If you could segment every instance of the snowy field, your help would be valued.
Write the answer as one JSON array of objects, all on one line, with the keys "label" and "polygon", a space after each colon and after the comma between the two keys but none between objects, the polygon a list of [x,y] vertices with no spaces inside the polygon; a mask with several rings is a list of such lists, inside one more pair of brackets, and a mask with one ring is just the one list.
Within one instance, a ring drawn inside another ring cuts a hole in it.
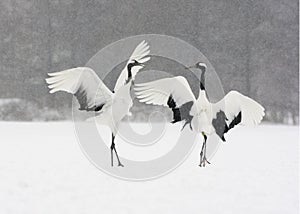
[{"label": "snowy field", "polygon": [[79,213],[98,214],[115,213],[133,214],[156,213],[173,214],[177,213],[196,214],[206,213],[211,214],[278,214],[295,214],[299,213],[298,196],[298,165],[298,127],[275,125],[262,125],[258,127],[249,129],[242,127],[237,128],[227,135],[227,143],[222,145],[212,160],[212,164],[205,168],[197,167],[201,143],[196,147],[187,161],[170,174],[159,179],[145,182],[130,182],[115,179],[103,173],[91,164],[81,151],[76,139],[72,122],[44,123],[9,123],[1,122],[0,127],[1,131],[0,156],[0,214],[74,214]]}]

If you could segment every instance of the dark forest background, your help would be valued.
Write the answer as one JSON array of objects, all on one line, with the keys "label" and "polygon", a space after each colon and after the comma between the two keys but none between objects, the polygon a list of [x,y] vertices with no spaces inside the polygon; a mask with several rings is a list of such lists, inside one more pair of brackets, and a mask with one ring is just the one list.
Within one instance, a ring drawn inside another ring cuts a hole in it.
[{"label": "dark forest background", "polygon": [[61,70],[77,66],[84,66],[90,58],[102,48],[111,43],[125,37],[140,34],[164,34],[174,36],[184,40],[198,48],[211,62],[223,83],[225,92],[234,89],[252,97],[264,105],[267,110],[266,121],[290,124],[298,124],[299,89],[298,52],[298,0],[196,0],[190,1],[170,0],[166,1],[150,0],[141,1],[135,0],[126,1],[104,0],[1,0],[0,9],[0,120],[54,120],[70,118],[71,96],[61,93],[50,95],[44,80],[48,72]]}]

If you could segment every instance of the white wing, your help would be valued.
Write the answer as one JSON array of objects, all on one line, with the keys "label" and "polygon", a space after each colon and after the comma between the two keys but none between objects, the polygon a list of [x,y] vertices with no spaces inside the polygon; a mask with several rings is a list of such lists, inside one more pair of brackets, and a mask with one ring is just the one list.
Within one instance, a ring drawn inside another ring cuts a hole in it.
[{"label": "white wing", "polygon": [[[138,61],[140,63],[144,63],[151,59],[149,58],[151,57],[145,57],[150,53],[149,46],[145,41],[142,41],[135,49],[129,59],[125,67],[122,71],[120,75],[117,80],[114,90],[116,92],[119,88],[125,84],[127,79],[128,75],[127,65],[134,60]],[[140,69],[144,67],[142,66],[134,66],[134,68],[132,68],[132,78],[133,80],[135,76]]]},{"label": "white wing", "polygon": [[48,73],[50,77],[46,79],[50,93],[54,93],[58,91],[64,91],[72,94],[76,96],[80,105],[80,110],[93,111],[97,111],[101,109],[105,103],[110,100],[113,94],[99,78],[95,72],[91,68],[83,67],[77,67],[79,68],[74,68],[58,72]]},{"label": "white wing", "polygon": [[256,125],[260,123],[263,118],[265,114],[264,112],[264,108],[258,103],[252,99],[236,91],[230,91],[223,99],[216,103],[212,105],[213,113],[214,116],[215,115],[222,110],[225,114],[227,118],[229,123],[234,120],[241,111],[241,124],[246,125]]},{"label": "white wing", "polygon": [[146,83],[139,84],[135,84],[135,93],[140,102],[143,102],[147,104],[170,106],[168,103],[170,97],[175,101],[176,107],[179,107],[186,103],[190,101],[195,101],[194,95],[186,79],[181,76],[176,76],[178,77],[166,78]]}]

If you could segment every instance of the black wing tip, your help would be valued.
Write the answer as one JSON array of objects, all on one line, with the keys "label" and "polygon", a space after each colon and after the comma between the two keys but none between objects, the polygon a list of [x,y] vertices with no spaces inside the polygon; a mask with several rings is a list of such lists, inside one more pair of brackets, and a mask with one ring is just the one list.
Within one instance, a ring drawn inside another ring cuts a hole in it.
[{"label": "black wing tip", "polygon": [[168,107],[172,109],[173,115],[173,120],[171,123],[173,124],[177,122],[185,120],[185,123],[182,129],[180,130],[183,130],[186,125],[189,124],[190,124],[191,131],[192,129],[191,123],[192,117],[189,113],[191,108],[193,104],[193,101],[190,101],[183,104],[179,107],[173,98],[172,94],[171,94],[168,99],[167,103]]},{"label": "black wing tip", "polygon": [[176,108],[176,103],[172,96],[172,94],[171,94],[168,99],[167,103],[168,107],[174,109],[172,108]]},{"label": "black wing tip", "polygon": [[89,108],[86,106],[85,105],[81,106],[80,106],[78,110],[83,111],[93,111],[97,112],[102,110],[102,109],[105,104],[103,104],[96,106],[96,105],[90,108]]},{"label": "black wing tip", "polygon": [[242,118],[242,115],[241,111],[238,113],[230,123],[231,124],[227,125],[226,121],[229,121],[228,120],[225,114],[221,109],[216,115],[216,117],[212,122],[214,129],[215,127],[216,134],[220,137],[223,142],[226,142],[224,135],[226,133],[231,129],[240,123]]},{"label": "black wing tip", "polygon": [[212,120],[212,124],[214,128],[216,133],[221,139],[221,140],[225,142],[226,141],[224,137],[224,132],[225,134],[228,130],[228,127],[226,122],[227,120],[227,118],[225,114],[221,109],[216,115],[216,118]]},{"label": "black wing tip", "polygon": [[234,118],[229,125],[229,126],[228,130],[232,129],[232,128],[240,123],[242,118],[242,115],[241,110],[235,118],[234,116]]}]

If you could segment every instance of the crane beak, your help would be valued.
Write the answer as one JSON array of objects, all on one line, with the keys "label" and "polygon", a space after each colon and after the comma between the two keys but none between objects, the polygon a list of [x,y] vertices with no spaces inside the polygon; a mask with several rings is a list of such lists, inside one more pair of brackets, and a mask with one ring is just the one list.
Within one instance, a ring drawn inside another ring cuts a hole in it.
[{"label": "crane beak", "polygon": [[196,68],[196,66],[194,65],[190,66],[189,66],[184,69],[189,69]]},{"label": "crane beak", "polygon": [[145,64],[138,62],[137,65],[144,67],[145,65]]}]

